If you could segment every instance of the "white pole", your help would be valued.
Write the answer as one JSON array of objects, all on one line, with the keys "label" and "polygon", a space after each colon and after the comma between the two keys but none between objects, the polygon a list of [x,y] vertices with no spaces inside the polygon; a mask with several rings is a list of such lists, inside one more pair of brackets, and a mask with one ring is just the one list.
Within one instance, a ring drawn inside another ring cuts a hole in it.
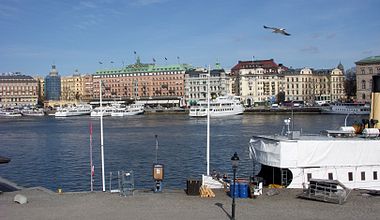
[{"label": "white pole", "polygon": [[91,184],[90,182],[91,193],[93,190],[93,169],[94,171],[93,166],[92,151],[92,124],[90,121],[90,166],[91,168],[90,173],[91,179],[90,177]]},{"label": "white pole", "polygon": [[102,99],[102,82],[100,79],[100,111],[101,109],[100,121],[101,143],[101,153],[102,171],[102,191],[105,192],[105,180],[104,163],[104,153],[103,136],[103,116]]},{"label": "white pole", "polygon": [[210,174],[210,64],[209,66],[208,72],[207,89],[207,109],[207,176],[211,175]]}]

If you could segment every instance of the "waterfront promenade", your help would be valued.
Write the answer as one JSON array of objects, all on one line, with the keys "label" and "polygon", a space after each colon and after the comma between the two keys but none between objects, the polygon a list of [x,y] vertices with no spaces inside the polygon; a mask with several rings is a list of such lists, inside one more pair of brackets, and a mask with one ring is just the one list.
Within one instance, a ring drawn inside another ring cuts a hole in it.
[{"label": "waterfront promenade", "polygon": [[[179,219],[183,220],[192,219],[218,219],[230,219],[231,207],[231,199],[222,191],[216,191],[216,198],[202,198],[198,196],[188,196],[183,190],[167,191],[160,193],[154,193],[147,191],[137,191],[134,196],[122,197],[117,194],[111,194],[107,192],[56,193],[42,188],[26,188],[20,191],[0,193],[0,218],[9,220],[18,219],[79,219],[83,220],[90,219]],[[278,195],[271,196],[263,195],[256,199],[237,199],[236,206],[236,219],[280,219],[284,220],[305,219],[333,219],[337,220],[360,219],[377,219],[380,215],[380,197],[374,197],[363,194],[358,191],[352,191],[345,204],[341,205],[306,200],[295,198],[301,190],[281,189]],[[28,203],[21,205],[12,201],[16,194],[27,195]]]}]

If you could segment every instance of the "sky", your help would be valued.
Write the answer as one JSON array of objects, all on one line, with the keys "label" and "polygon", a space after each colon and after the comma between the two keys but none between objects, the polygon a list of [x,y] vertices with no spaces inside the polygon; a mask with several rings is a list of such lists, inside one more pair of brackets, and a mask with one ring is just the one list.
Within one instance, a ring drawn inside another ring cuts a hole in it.
[{"label": "sky", "polygon": [[[93,0],[0,0],[0,73],[9,72],[20,72],[24,74],[46,76],[54,63],[60,75],[72,75],[77,69],[79,73],[93,73],[99,69],[117,68],[134,63],[138,55],[143,63],[151,63],[156,59],[156,65],[186,63],[198,67],[213,66],[218,61],[224,69],[230,69],[240,60],[252,60],[271,59],[288,67],[297,68],[334,68],[341,62],[346,69],[356,66],[354,62],[370,56],[380,55],[380,1],[376,0],[248,0]],[[285,28],[292,36],[276,35],[262,25]]]}]

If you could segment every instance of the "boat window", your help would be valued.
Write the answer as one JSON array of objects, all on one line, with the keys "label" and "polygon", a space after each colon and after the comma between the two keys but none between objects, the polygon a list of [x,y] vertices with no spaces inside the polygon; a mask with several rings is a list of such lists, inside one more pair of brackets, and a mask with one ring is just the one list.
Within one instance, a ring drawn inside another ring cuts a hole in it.
[{"label": "boat window", "polygon": [[328,178],[329,180],[333,180],[333,173],[328,173]]},{"label": "boat window", "polygon": [[310,182],[311,177],[312,179],[312,174],[311,173],[307,173],[307,181]]},{"label": "boat window", "polygon": [[361,180],[364,181],[365,179],[365,172],[361,172]]},{"label": "boat window", "polygon": [[378,179],[377,176],[377,171],[374,171],[373,174],[373,180],[377,180]]},{"label": "boat window", "polygon": [[353,173],[352,172],[348,172],[348,179],[349,181],[353,181]]}]

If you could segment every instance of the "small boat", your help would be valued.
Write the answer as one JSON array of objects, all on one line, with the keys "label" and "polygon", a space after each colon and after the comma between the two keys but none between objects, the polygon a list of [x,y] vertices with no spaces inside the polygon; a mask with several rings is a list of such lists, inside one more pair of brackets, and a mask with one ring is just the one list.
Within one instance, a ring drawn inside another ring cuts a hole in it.
[{"label": "small boat", "polygon": [[348,115],[346,114],[363,115],[369,115],[370,113],[370,107],[368,104],[364,103],[334,103],[329,106],[330,107],[324,108],[322,109],[322,113],[331,114],[343,114]]},{"label": "small boat", "polygon": [[20,117],[23,115],[19,112],[21,111],[8,109],[3,110],[5,109],[1,110],[0,111],[0,117]]},{"label": "small boat", "polygon": [[[236,96],[221,96],[219,97],[218,97],[214,100],[210,100],[210,116],[213,117],[227,116],[243,114],[244,110],[244,108],[240,101],[240,97]],[[207,116],[208,106],[208,102],[206,101],[199,101],[196,106],[192,106],[190,107],[189,116],[192,117],[205,117]]]},{"label": "small boat", "polygon": [[56,112],[55,113],[55,117],[66,117],[75,116],[90,115],[90,114],[92,110],[92,106],[87,104],[82,104],[75,106],[71,106],[63,108],[58,108]]},{"label": "small boat", "polygon": [[21,110],[21,114],[24,116],[44,116],[45,114],[44,110],[41,108],[34,108],[32,109],[25,109]]},{"label": "small boat", "polygon": [[145,111],[144,106],[145,105],[137,104],[131,104],[131,105],[124,107],[122,107],[116,108],[112,111],[111,116],[120,116],[118,117],[128,116],[144,114]]}]

